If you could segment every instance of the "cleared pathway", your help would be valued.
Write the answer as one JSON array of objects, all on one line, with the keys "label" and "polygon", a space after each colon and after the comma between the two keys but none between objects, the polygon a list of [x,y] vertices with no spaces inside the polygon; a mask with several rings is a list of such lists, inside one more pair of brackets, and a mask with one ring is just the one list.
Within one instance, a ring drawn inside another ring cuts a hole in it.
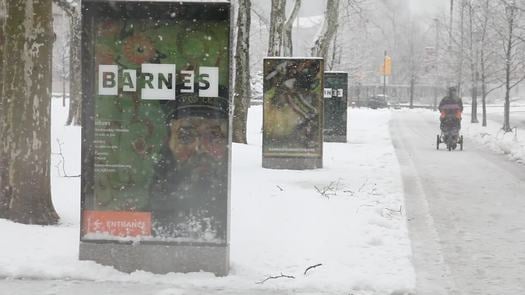
[{"label": "cleared pathway", "polygon": [[462,294],[473,295],[477,294],[512,295],[525,294],[525,166],[511,162],[503,156],[494,154],[466,139],[464,151],[456,151],[436,150],[436,137],[439,127],[437,114],[414,111],[398,111],[393,114],[390,128],[402,169],[406,200],[407,214],[410,233],[413,244],[414,260],[417,276],[417,295]]}]

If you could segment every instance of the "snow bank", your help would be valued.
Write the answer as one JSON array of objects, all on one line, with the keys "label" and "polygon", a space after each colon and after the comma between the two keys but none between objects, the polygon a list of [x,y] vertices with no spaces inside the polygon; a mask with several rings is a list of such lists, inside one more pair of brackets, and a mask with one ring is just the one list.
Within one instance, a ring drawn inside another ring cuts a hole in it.
[{"label": "snow bank", "polygon": [[[474,140],[485,145],[495,152],[506,154],[510,159],[521,163],[525,163],[525,130],[514,128],[512,132],[505,133],[501,128],[502,124],[496,121],[488,120],[487,127],[482,127],[481,124],[464,124],[463,131],[465,135]],[[490,113],[494,113],[496,112],[503,113],[503,107],[494,107],[489,108],[487,117],[490,118]],[[515,106],[511,108],[511,112],[518,111],[525,111],[525,107]],[[477,115],[481,118],[481,113]]]}]

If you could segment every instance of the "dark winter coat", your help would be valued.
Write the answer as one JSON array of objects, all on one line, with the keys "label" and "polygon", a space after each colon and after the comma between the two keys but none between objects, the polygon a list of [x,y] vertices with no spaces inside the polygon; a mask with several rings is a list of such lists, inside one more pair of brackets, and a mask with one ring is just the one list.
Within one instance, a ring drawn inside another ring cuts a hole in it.
[{"label": "dark winter coat", "polygon": [[441,101],[439,105],[439,109],[441,113],[444,109],[457,108],[459,108],[460,112],[463,112],[463,104],[461,98],[456,96],[445,96]]}]

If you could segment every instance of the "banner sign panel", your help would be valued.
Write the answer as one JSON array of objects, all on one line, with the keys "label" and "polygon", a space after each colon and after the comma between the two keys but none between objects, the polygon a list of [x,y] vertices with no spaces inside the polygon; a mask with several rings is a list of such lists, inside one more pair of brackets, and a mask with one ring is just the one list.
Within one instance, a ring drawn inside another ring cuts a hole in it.
[{"label": "banner sign panel", "polygon": [[324,89],[324,142],[347,142],[347,122],[348,90],[348,74],[343,72],[325,72]]},{"label": "banner sign panel", "polygon": [[295,169],[320,168],[322,161],[323,87],[323,60],[318,58],[303,59],[287,58],[265,58],[264,62],[263,143],[263,167],[272,168]]},{"label": "banner sign panel", "polygon": [[228,224],[230,145],[230,10],[228,3],[112,1],[84,1],[83,6],[83,108],[82,241],[110,240],[178,244],[202,244],[223,245],[228,243]]}]

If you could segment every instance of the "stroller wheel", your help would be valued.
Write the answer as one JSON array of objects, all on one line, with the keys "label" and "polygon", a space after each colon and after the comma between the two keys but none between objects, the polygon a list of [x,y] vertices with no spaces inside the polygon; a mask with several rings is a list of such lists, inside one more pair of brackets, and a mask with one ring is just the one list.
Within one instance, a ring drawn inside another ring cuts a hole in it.
[{"label": "stroller wheel", "polygon": [[441,142],[440,139],[440,135],[437,135],[436,142],[436,149],[439,150],[439,146]]},{"label": "stroller wheel", "polygon": [[460,146],[460,150],[463,151],[463,137],[461,134],[459,141]]}]

